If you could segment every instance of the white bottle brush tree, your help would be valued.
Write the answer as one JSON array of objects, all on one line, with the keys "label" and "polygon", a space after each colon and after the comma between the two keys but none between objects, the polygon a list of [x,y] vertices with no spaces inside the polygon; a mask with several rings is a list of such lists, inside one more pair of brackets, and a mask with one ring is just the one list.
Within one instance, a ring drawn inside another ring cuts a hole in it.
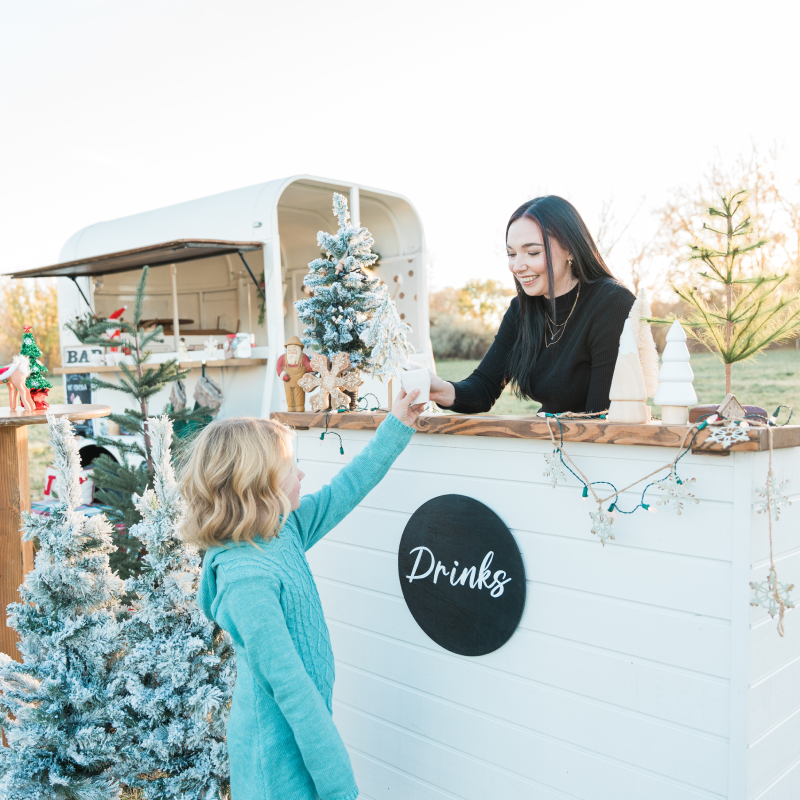
[{"label": "white bottle brush tree", "polygon": [[24,520],[24,539],[39,541],[34,567],[20,589],[21,602],[8,605],[9,623],[20,635],[21,664],[0,653],[0,711],[8,748],[0,747],[0,796],[5,800],[102,800],[119,797],[120,790],[112,772],[118,749],[106,696],[111,664],[121,645],[115,614],[122,595],[123,583],[110,569],[108,557],[113,548],[110,524],[101,514],[87,518],[75,509],[82,503],[79,479],[80,459],[74,434],[67,418],[49,418],[50,441],[55,452],[57,502],[47,517],[28,514]]},{"label": "white bottle brush tree", "polygon": [[178,537],[184,509],[171,462],[172,421],[165,417],[148,420],[155,484],[134,500],[143,519],[131,531],[146,547],[141,576],[129,580],[125,588],[135,597],[131,616],[121,624],[126,648],[115,669],[110,690],[113,696],[114,724],[118,731],[120,759],[118,771],[122,783],[139,790],[144,800],[190,799],[215,800],[229,797],[229,770],[225,733],[235,676],[234,649],[229,637],[203,614],[195,602],[201,572],[199,552]]},{"label": "white bottle brush tree", "polygon": [[379,283],[377,278],[370,277],[364,270],[374,264],[378,257],[371,249],[374,241],[368,230],[350,224],[346,198],[341,194],[333,193],[333,209],[340,225],[336,234],[318,232],[317,242],[326,255],[311,262],[304,283],[312,292],[312,296],[295,302],[301,324],[305,325],[303,341],[305,346],[322,353],[330,359],[338,352],[348,353],[352,368],[364,368],[369,357],[369,349],[361,337],[380,299],[374,292]]},{"label": "white bottle brush tree", "polygon": [[409,357],[415,350],[406,339],[412,328],[402,321],[386,287],[382,286],[378,291],[379,303],[369,324],[361,334],[361,338],[370,349],[369,360],[372,367],[372,376],[379,376],[382,380],[394,378],[399,380],[402,368],[408,363]]}]

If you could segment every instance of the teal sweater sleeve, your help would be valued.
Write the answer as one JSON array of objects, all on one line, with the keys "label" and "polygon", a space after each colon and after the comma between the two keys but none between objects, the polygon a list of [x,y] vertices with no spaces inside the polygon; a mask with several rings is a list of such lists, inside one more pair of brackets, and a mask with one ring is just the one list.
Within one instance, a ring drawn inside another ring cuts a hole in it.
[{"label": "teal sweater sleeve", "polygon": [[290,518],[298,532],[303,548],[307,551],[339,523],[380,481],[413,436],[414,430],[389,414],[378,428],[376,434],[362,452],[358,455],[332,479],[331,483],[315,493],[303,498],[299,507]]},{"label": "teal sweater sleeve", "polygon": [[291,639],[280,603],[280,581],[265,571],[253,566],[245,570],[238,570],[233,582],[229,576],[216,613],[217,623],[230,633],[235,642],[245,650],[252,674],[263,691],[272,697],[291,727],[304,762],[322,800],[352,800],[358,793],[348,754],[323,698],[304,667]]}]

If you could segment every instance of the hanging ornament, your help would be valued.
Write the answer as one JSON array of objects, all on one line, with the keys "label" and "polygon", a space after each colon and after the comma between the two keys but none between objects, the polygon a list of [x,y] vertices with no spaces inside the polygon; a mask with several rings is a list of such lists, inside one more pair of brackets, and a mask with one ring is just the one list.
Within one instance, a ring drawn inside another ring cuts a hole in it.
[{"label": "hanging ornament", "polygon": [[673,466],[667,478],[657,484],[656,488],[666,493],[667,496],[658,501],[657,505],[669,505],[679,516],[682,512],[684,507],[684,503],[698,503],[699,501],[687,488],[696,481],[694,477],[685,481],[679,478]]},{"label": "hanging ornament", "polygon": [[790,596],[795,584],[778,583],[776,571],[771,568],[766,579],[760,582],[751,582],[750,585],[753,590],[753,599],[750,604],[764,608],[773,619],[778,614],[780,619],[779,626],[782,630],[782,622],[785,610],[795,608]]},{"label": "hanging ornament", "polygon": [[562,467],[558,451],[556,449],[551,453],[544,454],[544,458],[547,466],[543,472],[543,476],[549,478],[553,489],[555,488],[560,480],[565,481],[566,475]]},{"label": "hanging ornament", "polygon": [[788,497],[788,480],[777,481],[771,470],[767,478],[767,482],[764,487],[756,489],[757,494],[765,500],[756,504],[754,509],[758,513],[764,513],[769,512],[775,521],[779,521],[780,510],[785,506],[790,506],[791,502]]},{"label": "hanging ornament", "polygon": [[746,429],[741,428],[735,421],[731,421],[720,427],[709,428],[710,432],[705,441],[711,443],[720,443],[725,449],[729,448],[732,444],[749,441],[749,435]]},{"label": "hanging ornament", "polygon": [[615,538],[611,530],[614,519],[612,515],[604,511],[600,505],[596,512],[588,512],[592,522],[591,532],[599,537],[603,547],[607,541]]}]

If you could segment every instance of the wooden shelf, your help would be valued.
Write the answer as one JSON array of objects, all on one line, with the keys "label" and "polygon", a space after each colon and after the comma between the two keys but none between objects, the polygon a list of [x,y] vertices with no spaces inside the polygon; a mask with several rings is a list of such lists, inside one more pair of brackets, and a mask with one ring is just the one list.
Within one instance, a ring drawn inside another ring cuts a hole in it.
[{"label": "wooden shelf", "polygon": [[[433,414],[422,414],[416,426],[419,432],[429,434],[475,436],[550,440],[547,422],[539,417],[527,417],[483,415],[477,416]],[[666,425],[656,422],[644,425],[635,425],[595,420],[561,420],[564,441],[592,442],[610,444],[679,447],[688,426]],[[693,452],[722,454],[732,451],[760,451],[769,450],[767,428],[752,428],[748,431],[749,441],[736,444],[726,450],[720,443],[705,444],[709,429],[702,430],[694,441]],[[327,427],[348,430],[375,430],[385,417],[385,413],[352,412],[327,414]],[[310,412],[276,412],[271,415],[272,419],[297,429],[322,428],[326,427],[326,414]],[[773,448],[778,449],[800,446],[800,425],[773,428]],[[558,426],[552,421],[554,432]]]},{"label": "wooden shelf", "polygon": [[[63,367],[57,367],[52,370],[53,375],[95,373],[113,373],[122,371],[120,365],[110,366],[98,366],[90,364],[86,365]],[[233,359],[211,360],[206,362],[206,368],[234,368],[250,366],[260,366],[268,364],[268,358],[247,358],[243,359],[231,358]],[[202,367],[202,360],[183,361],[178,364],[181,369],[198,369]],[[158,362],[149,362],[146,367],[157,366]]]},{"label": "wooden shelf", "polygon": [[[48,410],[58,417],[65,416],[69,419],[75,421],[107,416],[112,412],[108,405],[88,404],[55,404],[50,406]],[[47,424],[46,411],[36,411],[30,412],[17,410],[11,411],[9,407],[2,407],[0,411],[0,427],[17,427],[34,424]]]}]

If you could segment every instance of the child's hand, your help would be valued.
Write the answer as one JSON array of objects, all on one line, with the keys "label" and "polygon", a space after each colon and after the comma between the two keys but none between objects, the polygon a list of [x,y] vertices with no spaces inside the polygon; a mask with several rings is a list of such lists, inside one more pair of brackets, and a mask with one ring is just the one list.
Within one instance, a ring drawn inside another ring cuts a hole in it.
[{"label": "child's hand", "polygon": [[394,402],[391,412],[399,421],[410,427],[414,425],[424,407],[424,404],[411,405],[413,401],[419,394],[419,390],[415,389],[408,395],[405,390],[401,389]]}]

